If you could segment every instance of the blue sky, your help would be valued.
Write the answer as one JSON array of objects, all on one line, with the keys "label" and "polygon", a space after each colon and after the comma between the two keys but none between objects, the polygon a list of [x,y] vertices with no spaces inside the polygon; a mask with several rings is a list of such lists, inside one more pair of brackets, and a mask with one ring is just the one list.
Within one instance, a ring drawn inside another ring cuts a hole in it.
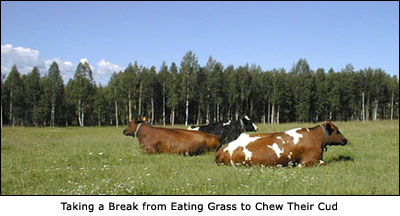
[{"label": "blue sky", "polygon": [[164,2],[7,2],[1,1],[1,70],[6,74],[15,63],[22,73],[27,73],[36,65],[40,67],[42,75],[46,73],[52,61],[56,60],[59,64],[65,82],[72,77],[78,63],[85,59],[92,65],[96,82],[106,84],[113,71],[121,70],[131,62],[138,61],[140,65],[160,67],[164,60],[170,65],[173,61],[179,64],[187,50],[192,50],[198,57],[200,65],[204,66],[211,55],[225,66],[232,64],[236,66],[253,63],[260,66],[265,70],[284,67],[287,71],[301,58],[306,58],[312,69],[323,68],[327,70],[332,67],[336,71],[343,69],[350,62],[356,70],[368,67],[381,68],[391,75],[399,74],[399,2],[393,2]]}]

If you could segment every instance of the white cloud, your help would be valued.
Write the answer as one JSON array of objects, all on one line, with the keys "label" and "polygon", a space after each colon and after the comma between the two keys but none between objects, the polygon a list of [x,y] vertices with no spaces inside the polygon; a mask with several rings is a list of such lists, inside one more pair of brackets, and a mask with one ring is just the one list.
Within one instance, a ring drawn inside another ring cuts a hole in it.
[{"label": "white cloud", "polygon": [[118,72],[124,70],[124,67],[121,67],[115,64],[113,64],[103,59],[96,65],[98,65],[98,69],[95,71],[94,75],[94,79],[98,81],[99,83],[103,84],[107,84],[111,76],[114,72]]},{"label": "white cloud", "polygon": [[[70,78],[73,78],[76,68],[79,63],[74,64],[70,61],[65,61],[59,58],[55,58],[44,60],[40,58],[40,54],[38,50],[28,48],[20,47],[15,47],[10,44],[6,44],[1,46],[1,72],[6,75],[10,72],[13,65],[17,65],[18,71],[22,74],[26,74],[32,71],[33,67],[37,66],[39,69],[42,76],[46,75],[51,65],[54,61],[58,64],[61,74],[65,84],[69,81]],[[90,64],[87,58],[81,58],[80,61],[81,63],[88,62],[90,67],[93,72],[94,79],[99,83],[106,85],[110,78],[113,72],[118,72],[125,69],[124,68],[103,59],[97,63],[97,69]]]},{"label": "white cloud", "polygon": [[38,66],[39,68],[44,67],[43,61],[40,60],[39,55],[39,51],[34,49],[19,47],[14,47],[10,44],[6,44],[1,46],[1,69],[2,73],[7,74],[10,72],[13,65],[17,65],[18,70],[23,74],[30,72],[34,66]]}]

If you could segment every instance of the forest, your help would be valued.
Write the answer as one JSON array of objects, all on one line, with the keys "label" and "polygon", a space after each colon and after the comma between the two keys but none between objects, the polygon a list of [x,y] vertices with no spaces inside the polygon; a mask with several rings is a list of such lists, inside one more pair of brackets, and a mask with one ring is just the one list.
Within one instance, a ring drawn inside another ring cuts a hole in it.
[{"label": "forest", "polygon": [[168,66],[164,61],[160,68],[142,66],[137,62],[131,63],[122,71],[115,71],[106,86],[95,83],[89,62],[79,62],[73,78],[64,83],[57,63],[53,62],[46,74],[42,77],[37,66],[30,73],[21,75],[15,64],[7,76],[1,75],[1,126],[80,126],[125,125],[133,118],[139,116],[147,116],[148,123],[165,125],[170,124],[204,124],[235,119],[247,114],[254,122],[266,124],[277,124],[285,122],[314,122],[323,121],[329,118],[338,121],[360,121],[394,119],[399,119],[399,81],[397,75],[389,76],[382,68],[367,68],[356,71],[350,63],[338,72],[331,68],[327,71],[323,68],[311,69],[306,59],[299,59],[288,72],[282,68],[263,71],[261,67],[254,64],[235,67],[231,65],[225,66],[210,56],[206,65],[200,67],[196,54],[189,50],[184,56],[179,65],[173,62]]}]

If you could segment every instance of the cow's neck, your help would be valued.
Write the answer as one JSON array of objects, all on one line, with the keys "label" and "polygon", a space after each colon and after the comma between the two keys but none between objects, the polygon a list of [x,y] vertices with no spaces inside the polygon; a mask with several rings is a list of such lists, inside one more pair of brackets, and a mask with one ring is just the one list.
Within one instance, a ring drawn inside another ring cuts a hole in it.
[{"label": "cow's neck", "polygon": [[320,145],[323,152],[326,151],[327,151],[328,137],[327,132],[325,136],[325,134],[323,130],[325,130],[322,125],[311,128],[308,129],[313,132],[316,134],[313,136],[319,137],[317,138],[318,142],[318,145]]},{"label": "cow's neck", "polygon": [[325,148],[323,148],[326,152],[327,150],[328,140],[328,136],[327,132],[324,127],[323,125],[319,125],[324,135],[324,140],[325,138],[323,146]]},{"label": "cow's neck", "polygon": [[134,133],[135,137],[138,137],[141,126],[142,128],[143,123],[139,123],[135,131],[135,135]]}]

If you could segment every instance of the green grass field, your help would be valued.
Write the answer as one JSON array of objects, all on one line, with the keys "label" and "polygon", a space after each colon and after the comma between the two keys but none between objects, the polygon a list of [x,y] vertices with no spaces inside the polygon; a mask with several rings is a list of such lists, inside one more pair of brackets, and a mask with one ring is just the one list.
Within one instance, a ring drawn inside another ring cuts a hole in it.
[{"label": "green grass field", "polygon": [[[288,167],[272,168],[218,166],[214,161],[214,152],[192,157],[165,154],[155,155],[145,155],[138,146],[138,140],[123,136],[122,131],[125,127],[96,127],[40,128],[6,127],[1,129],[1,194],[32,195],[89,195],[94,194],[117,195],[183,195],[187,194],[194,195],[331,195],[399,195],[399,121],[336,122],[336,124],[349,141],[347,146],[330,146],[324,156],[327,165],[307,168]],[[268,132],[281,131],[297,127],[313,127],[313,123],[292,123],[276,125],[259,125],[259,132]]]}]

